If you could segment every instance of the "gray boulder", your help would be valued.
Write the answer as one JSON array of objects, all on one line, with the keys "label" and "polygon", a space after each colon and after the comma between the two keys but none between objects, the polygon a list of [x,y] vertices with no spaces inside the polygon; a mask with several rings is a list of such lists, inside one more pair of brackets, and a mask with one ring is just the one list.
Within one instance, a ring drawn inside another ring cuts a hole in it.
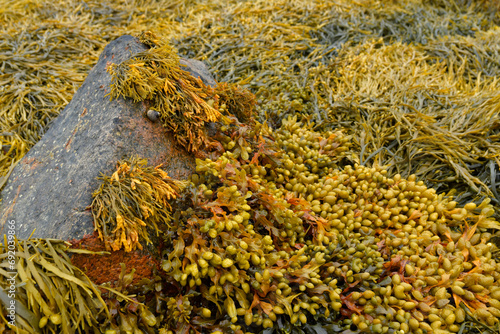
[{"label": "gray boulder", "polygon": [[[127,35],[117,39],[106,46],[97,63],[71,101],[56,119],[43,137],[16,166],[1,194],[2,200],[0,208],[0,234],[7,233],[7,221],[15,221],[16,232],[19,239],[27,239],[36,228],[33,237],[68,239],[79,239],[94,232],[91,212],[86,208],[92,203],[92,192],[100,186],[97,177],[102,173],[111,174],[115,169],[117,160],[136,155],[147,159],[149,164],[155,166],[161,163],[172,178],[187,179],[195,169],[195,158],[173,142],[173,136],[164,129],[160,122],[153,122],[144,116],[146,112],[144,104],[121,98],[113,101],[104,95],[109,93],[111,77],[106,71],[106,63],[120,63],[137,53],[147,48],[135,38]],[[183,59],[181,63],[196,77],[200,77],[207,85],[216,83],[200,61]]]}]

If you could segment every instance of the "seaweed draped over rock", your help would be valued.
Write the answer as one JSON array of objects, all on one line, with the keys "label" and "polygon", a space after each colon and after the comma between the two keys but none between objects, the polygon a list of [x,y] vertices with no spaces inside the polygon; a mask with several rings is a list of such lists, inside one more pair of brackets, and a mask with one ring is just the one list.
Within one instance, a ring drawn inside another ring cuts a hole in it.
[{"label": "seaweed draped over rock", "polygon": [[220,112],[214,108],[214,99],[209,100],[213,94],[210,88],[203,84],[201,80],[195,78],[188,72],[180,69],[179,58],[171,46],[167,44],[160,46],[156,46],[146,51],[137,54],[132,58],[118,65],[112,64],[108,70],[112,74],[111,97],[116,98],[122,96],[131,98],[135,101],[150,101],[150,108],[159,112],[164,126],[173,132],[175,139],[189,151],[195,152],[202,148],[209,146],[210,142],[206,134],[205,123],[218,121],[221,116]]},{"label": "seaweed draped over rock", "polygon": [[180,59],[173,47],[162,41],[150,32],[144,32],[139,37],[140,41],[151,48],[139,53],[119,65],[111,64],[108,69],[112,76],[111,90],[110,94],[111,98],[129,97],[136,101],[143,101],[151,109],[159,112],[163,125],[173,132],[175,140],[189,151],[197,153],[202,150],[217,144],[208,138],[206,124],[219,121],[230,122],[223,114],[231,115],[231,113],[238,112],[237,117],[242,121],[247,121],[253,112],[255,101],[254,95],[238,86],[226,83],[218,84],[213,88],[204,84],[200,78],[195,78],[188,72],[181,68]]},{"label": "seaweed draped over rock", "polygon": [[[335,126],[356,127],[352,152],[359,155],[363,146],[359,144],[364,127],[351,117],[356,108],[349,108],[350,94],[338,95],[328,84],[331,80],[331,73],[319,65],[335,60],[341,51],[382,37],[384,46],[398,41],[424,51],[429,62],[442,61],[449,63],[449,71],[455,73],[464,65],[463,79],[468,82],[488,81],[498,77],[498,25],[500,21],[499,2],[494,0],[459,0],[453,1],[401,0],[386,2],[367,0],[363,2],[319,0],[275,0],[271,3],[211,0],[207,2],[189,1],[171,1],[162,3],[97,1],[38,1],[20,0],[14,5],[5,6],[0,14],[3,24],[1,30],[0,57],[2,61],[2,93],[0,127],[0,141],[4,155],[0,154],[0,189],[15,164],[41,136],[50,122],[67,103],[105,45],[120,35],[140,32],[148,27],[154,27],[164,36],[171,38],[181,55],[206,61],[220,81],[239,82],[254,93],[261,102],[258,109],[259,119],[278,122],[291,114],[302,113],[319,123],[331,116]],[[469,192],[470,179],[477,188],[486,188],[473,180],[478,179],[493,192],[500,182],[499,162],[492,159],[478,167],[477,163],[466,163],[456,168],[444,158],[440,175],[428,175],[424,181],[444,189],[458,188],[465,193],[460,202],[464,204],[475,198],[475,190]],[[406,170],[411,155],[404,156],[405,149],[411,142],[411,136],[403,139],[396,155],[397,161],[390,173],[400,172],[404,177],[419,172],[416,158],[413,162],[414,171]],[[386,152],[384,146],[395,152],[392,142],[381,141],[373,148],[365,147],[365,158],[376,152]],[[405,59],[392,63],[394,67],[413,66]],[[376,158],[386,160],[390,157],[375,153],[368,165]],[[321,88],[321,82],[326,83],[326,89]]]},{"label": "seaweed draped over rock", "polygon": [[117,169],[110,177],[105,175],[101,176],[102,182],[100,187],[93,195],[94,199],[91,206],[95,227],[98,232],[100,240],[104,240],[107,249],[118,250],[122,248],[129,252],[137,248],[142,249],[141,241],[151,243],[148,228],[157,234],[169,226],[171,206],[168,201],[178,196],[180,191],[186,186],[186,182],[171,179],[166,172],[161,169],[161,165],[154,168],[148,166],[144,159],[133,158],[128,161],[117,162]]}]

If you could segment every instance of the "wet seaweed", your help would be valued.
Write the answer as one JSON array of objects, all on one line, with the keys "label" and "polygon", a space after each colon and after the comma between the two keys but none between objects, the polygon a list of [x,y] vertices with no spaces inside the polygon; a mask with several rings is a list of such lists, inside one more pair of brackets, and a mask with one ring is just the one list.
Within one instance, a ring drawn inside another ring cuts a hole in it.
[{"label": "wet seaweed", "polygon": [[227,124],[231,121],[222,115],[235,116],[241,121],[249,121],[254,111],[255,96],[237,84],[217,83],[213,88],[204,84],[200,78],[195,78],[188,72],[181,68],[179,56],[174,48],[148,31],[139,34],[139,40],[151,48],[146,51],[138,53],[128,60],[118,65],[114,64],[109,66],[108,71],[112,76],[112,80],[110,96],[115,99],[121,96],[131,98],[135,101],[147,101],[150,108],[159,112],[163,125],[173,133],[176,140],[187,150],[196,154],[200,154],[216,144],[208,136],[206,127],[209,123],[222,122]]},{"label": "wet seaweed", "polygon": [[382,39],[386,45],[397,42],[406,44],[425,45],[444,36],[469,36],[474,37],[477,32],[486,31],[497,26],[500,21],[494,6],[487,6],[478,1],[428,1],[393,1],[386,3],[375,1],[351,2],[337,2],[331,11],[331,22],[311,32],[311,36],[317,39],[319,44],[325,44],[340,49],[346,42],[358,44],[370,39]]},{"label": "wet seaweed", "polygon": [[[357,161],[366,165],[378,164],[387,167],[390,173],[399,173],[403,175],[414,173],[440,191],[448,191],[454,188],[460,192],[469,191],[468,201],[475,199],[478,194],[486,194],[497,202],[498,139],[499,119],[498,83],[496,79],[488,79],[478,74],[477,80],[473,81],[466,74],[466,62],[450,67],[444,62],[435,62],[422,50],[414,46],[395,43],[386,46],[375,40],[344,50],[330,67],[333,71],[329,86],[334,92],[335,105],[330,114],[332,124],[339,122],[349,122],[346,127],[355,134],[355,144],[360,152]],[[490,173],[481,172],[480,165],[493,167]],[[353,76],[361,72],[364,76]]]},{"label": "wet seaweed", "polygon": [[130,59],[118,65],[112,64],[107,70],[112,76],[112,80],[110,96],[115,99],[121,96],[131,98],[135,101],[150,101],[150,108],[160,113],[160,117],[164,126],[173,132],[175,140],[189,151],[197,153],[201,150],[210,146],[211,142],[206,132],[205,124],[221,120],[221,114],[217,109],[218,105],[215,94],[211,88],[203,83],[200,78],[195,78],[188,72],[182,69],[175,49],[166,43],[157,44],[151,39],[155,36],[149,32],[141,35],[140,40],[153,47],[135,55]]},{"label": "wet seaweed", "polygon": [[[414,172],[422,176],[428,184],[444,192],[456,188],[468,196],[463,203],[487,196],[498,202],[498,161],[489,152],[490,143],[495,147],[497,122],[490,110],[496,110],[495,94],[498,90],[498,44],[494,42],[498,37],[498,12],[493,4],[482,1],[445,2],[437,1],[394,1],[390,3],[366,1],[351,3],[336,2],[327,10],[322,1],[306,6],[304,2],[280,3],[280,10],[273,6],[261,7],[246,4],[226,12],[222,18],[209,17],[197,31],[176,41],[181,53],[207,61],[222,80],[241,82],[257,95],[257,118],[279,128],[282,119],[297,114],[315,123],[317,128],[344,129],[354,134],[353,155],[362,156],[360,162],[371,164],[375,161],[390,167],[390,172],[407,176]],[[429,129],[425,135],[414,130],[405,138],[383,140],[376,132],[400,131],[409,123],[398,123],[406,114],[421,115],[423,123],[437,119],[440,129]],[[478,115],[483,112],[487,113],[477,118],[485,120],[482,126],[489,139],[484,142],[476,139],[472,134],[453,134],[454,129],[480,126],[459,113]],[[370,57],[376,66],[369,79],[365,79],[362,69],[351,62]],[[455,148],[450,150],[443,147],[421,147],[420,142],[429,142],[441,136]],[[381,106],[397,118],[392,122],[372,110]],[[468,162],[463,150],[476,144],[474,162]],[[409,97],[405,90],[410,87],[408,80],[417,80],[420,86],[413,87],[415,95]],[[448,87],[426,97],[426,88],[439,86]],[[401,45],[402,49],[414,51],[416,56],[399,54],[394,45]],[[390,82],[390,75],[401,75],[405,71],[409,78],[397,77],[404,81]],[[296,14],[282,21],[282,13],[292,11]],[[396,88],[393,95],[387,95],[388,83]],[[377,65],[379,61],[392,61],[387,68]],[[494,166],[495,171],[486,174],[487,166]],[[361,88],[351,80],[365,81]],[[338,67],[345,67],[349,72],[339,73]],[[359,102],[371,110],[361,111]],[[362,51],[363,45],[371,50]],[[438,156],[438,163],[432,153]],[[448,115],[449,108],[453,115]]]},{"label": "wet seaweed", "polygon": [[107,249],[115,251],[124,248],[127,252],[143,248],[141,242],[151,243],[150,232],[158,236],[161,230],[169,226],[171,206],[168,201],[178,196],[180,192],[187,183],[171,179],[166,172],[161,169],[161,165],[156,167],[149,167],[144,159],[132,158],[130,160],[117,162],[117,169],[111,177],[104,175],[100,178],[102,183],[98,190],[93,193],[93,201],[91,207],[95,228],[99,234],[99,238],[104,241]]},{"label": "wet seaweed", "polygon": [[[292,333],[333,331],[346,333],[447,330],[463,333],[498,332],[498,236],[494,210],[498,210],[500,175],[498,153],[499,5],[492,0],[363,1],[292,1],[262,2],[185,1],[149,3],[144,1],[65,3],[21,1],[0,8],[3,31],[1,49],[2,107],[0,173],[0,189],[13,167],[43,133],[50,122],[64,106],[106,43],[122,34],[153,28],[170,39],[181,55],[206,61],[220,82],[219,90],[229,95],[216,94],[190,80],[189,90],[207,94],[201,98],[216,110],[231,119],[231,124],[219,125],[216,139],[224,148],[197,162],[197,173],[173,210],[162,263],[164,272],[139,286],[130,284],[133,274],[122,269],[119,286],[122,293],[135,293],[150,311],[110,293],[107,308],[121,314],[105,327],[110,333],[138,328],[144,332],[185,333],[190,331]],[[133,87],[137,100],[162,98],[162,108],[170,103],[160,88],[146,91]],[[155,86],[159,72],[135,63],[145,81],[140,87]],[[157,52],[166,44],[157,38],[144,35],[141,41]],[[177,138],[186,148],[198,132],[182,132]],[[231,115],[242,121],[255,118],[272,126],[238,124]],[[323,257],[327,261],[317,268],[305,266]],[[173,49],[162,49],[176,60]],[[190,150],[206,145],[196,141]],[[139,246],[130,239],[124,244]],[[166,115],[174,109],[164,108]]]},{"label": "wet seaweed", "polygon": [[[15,326],[6,326],[13,331],[21,333],[75,333],[93,333],[99,329],[100,322],[110,317],[109,312],[99,290],[80,269],[72,265],[69,257],[70,251],[70,244],[59,240],[49,239],[34,239],[10,242],[4,236],[4,243],[0,245],[0,256],[2,260],[0,280],[1,284],[0,297],[3,305],[7,305],[10,299],[6,292],[12,283],[10,279],[15,278],[16,316]],[[6,270],[10,263],[6,260],[14,253],[14,261],[17,275],[13,275]],[[3,321],[7,323],[3,309],[1,315]],[[72,252],[80,252],[93,253],[88,251],[78,250]],[[14,246],[7,249],[7,245]]]},{"label": "wet seaweed", "polygon": [[242,125],[223,130],[220,140],[226,152],[216,159],[197,160],[196,174],[192,178],[193,184],[185,189],[183,205],[174,210],[175,237],[169,236],[161,264],[169,282],[177,284],[176,296],[177,320],[168,322],[167,328],[175,333],[186,333],[190,330],[200,331],[204,328],[226,332],[220,327],[230,322],[232,333],[256,332],[272,333],[288,326],[289,332],[337,326],[338,332],[382,333],[384,328],[420,332],[438,329],[458,332],[461,326],[468,326],[461,304],[485,327],[496,327],[498,274],[491,271],[498,265],[489,260],[497,249],[491,242],[493,235],[486,229],[500,229],[500,224],[491,217],[494,211],[488,199],[478,205],[471,203],[459,208],[456,201],[427,187],[413,175],[406,180],[398,174],[392,178],[383,168],[348,164],[341,168],[348,156],[350,139],[341,132],[318,132],[290,117],[276,132],[263,125],[253,128]]}]

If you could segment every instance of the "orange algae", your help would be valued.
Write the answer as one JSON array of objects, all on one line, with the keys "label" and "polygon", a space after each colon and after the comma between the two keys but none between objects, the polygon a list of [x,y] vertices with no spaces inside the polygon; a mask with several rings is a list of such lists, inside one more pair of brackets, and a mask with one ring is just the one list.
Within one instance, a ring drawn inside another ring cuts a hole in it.
[{"label": "orange algae", "polygon": [[[120,263],[124,263],[128,274],[133,268],[135,271],[132,284],[136,284],[143,278],[153,279],[155,269],[159,268],[159,264],[157,260],[141,251],[137,251],[127,252],[122,249],[105,255],[73,254],[70,261],[77,267],[81,269],[95,284],[112,283],[118,281],[121,270]],[[99,238],[96,231],[91,235],[87,235],[79,240],[71,240],[72,248],[79,248],[97,252],[106,250],[105,244]]]}]

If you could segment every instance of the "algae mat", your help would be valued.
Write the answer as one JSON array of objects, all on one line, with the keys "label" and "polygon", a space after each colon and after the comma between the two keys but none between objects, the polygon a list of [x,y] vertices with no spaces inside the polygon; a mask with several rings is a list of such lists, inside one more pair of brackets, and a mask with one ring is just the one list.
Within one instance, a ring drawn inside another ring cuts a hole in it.
[{"label": "algae mat", "polygon": [[256,94],[258,101],[258,119],[278,129],[286,117],[295,115],[318,132],[341,130],[349,136],[351,144],[346,156],[350,162],[370,167],[383,167],[391,177],[400,174],[406,179],[412,174],[440,193],[453,193],[460,204],[490,200],[498,214],[499,207],[500,161],[500,100],[499,95],[500,51],[499,4],[495,1],[407,1],[183,1],[53,2],[33,1],[1,2],[0,86],[0,188],[4,185],[13,167],[37,141],[74,94],[106,44],[120,35],[152,30],[169,39],[182,55],[205,61],[220,81],[241,84]]}]

